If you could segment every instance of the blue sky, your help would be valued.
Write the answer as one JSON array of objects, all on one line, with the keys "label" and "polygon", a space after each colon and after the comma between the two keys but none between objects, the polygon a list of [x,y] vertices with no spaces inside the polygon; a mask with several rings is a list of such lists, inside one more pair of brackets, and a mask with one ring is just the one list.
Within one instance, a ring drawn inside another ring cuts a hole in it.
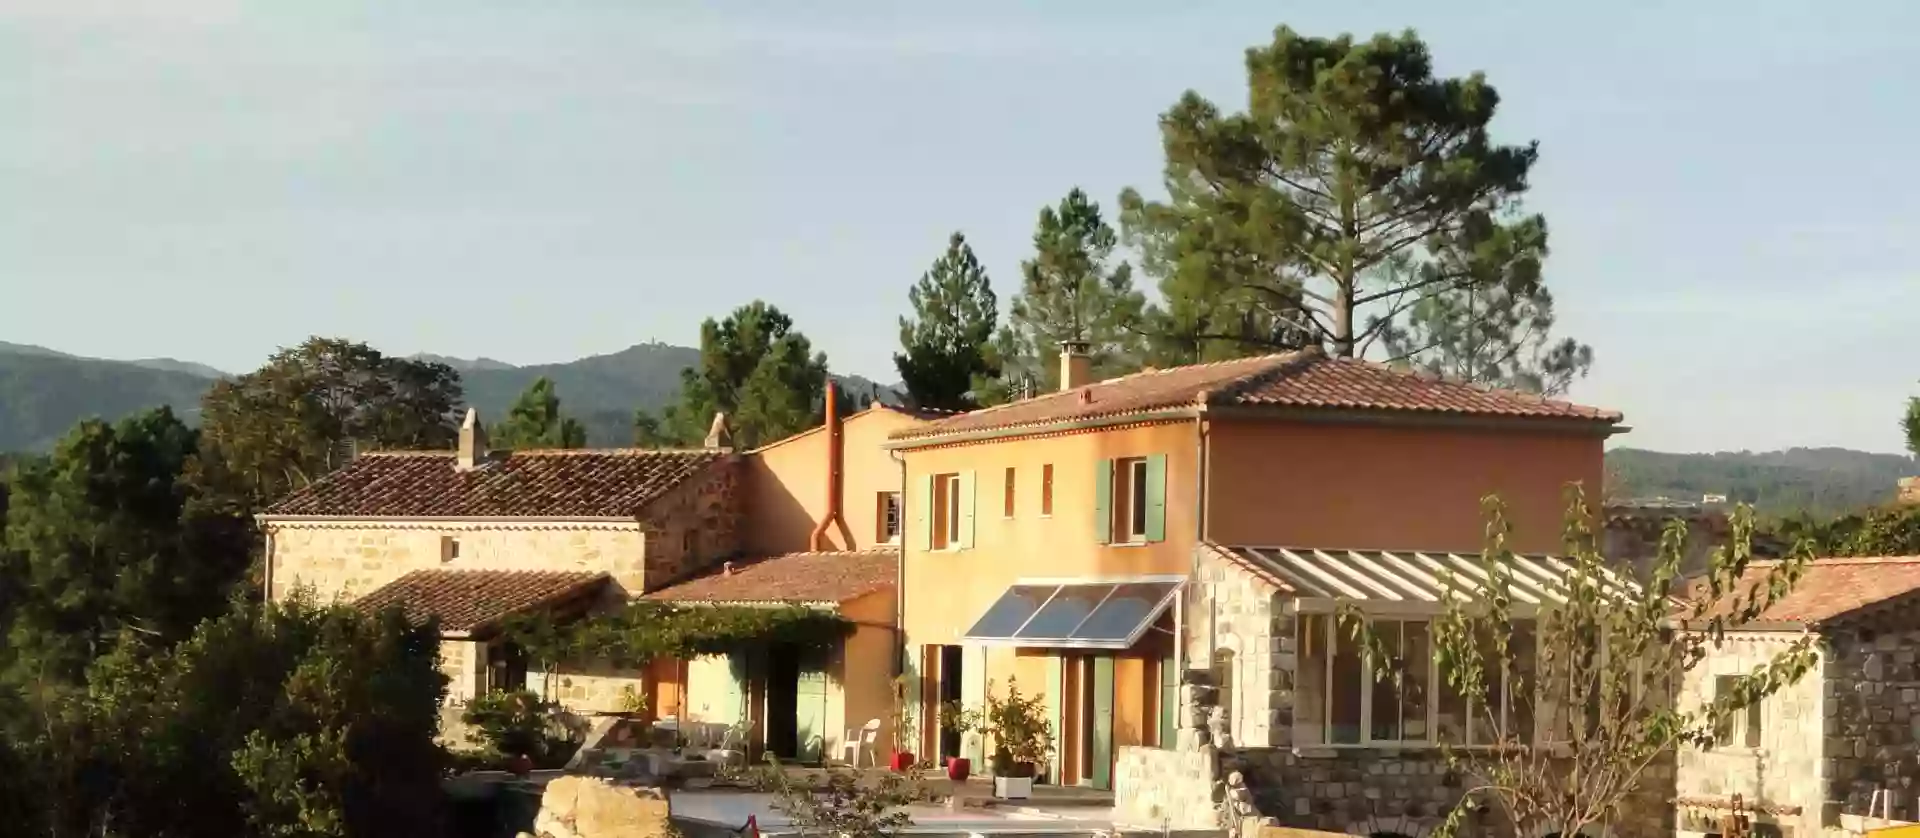
[{"label": "blue sky", "polygon": [[313,332],[357,337],[391,352],[427,351],[531,363],[609,352],[649,339],[694,344],[700,319],[761,297],[786,309],[841,370],[887,380],[907,286],[961,228],[1010,297],[1038,208],[1080,185],[1109,207],[1126,185],[1158,189],[1157,115],[1188,87],[1235,108],[1244,100],[1243,51],[1283,22],[1309,34],[1418,29],[1447,74],[1484,70],[1503,95],[1498,137],[1543,144],[1529,207],[1549,216],[1562,330],[1595,346],[1596,370],[1572,395],[1627,412],[1630,444],[1678,451],[1830,445],[1899,452],[1895,416],[1920,377],[1911,359],[1920,304],[1920,176],[1909,161],[1920,111],[1909,46],[1920,8],[1898,3],[1563,4],[1522,15],[1513,3],[960,3],[325,2],[0,0],[0,338],[104,357],[174,356],[239,371]]}]

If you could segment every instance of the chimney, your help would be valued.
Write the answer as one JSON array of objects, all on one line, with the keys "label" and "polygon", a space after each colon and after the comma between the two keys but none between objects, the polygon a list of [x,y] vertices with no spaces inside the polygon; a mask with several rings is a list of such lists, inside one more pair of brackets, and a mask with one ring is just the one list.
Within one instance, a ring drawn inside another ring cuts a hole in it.
[{"label": "chimney", "polygon": [[811,534],[809,550],[819,552],[827,549],[827,537],[832,526],[837,523],[846,528],[842,513],[843,499],[842,494],[844,449],[843,428],[837,404],[837,385],[830,375],[824,389],[825,406],[824,426],[827,436],[826,512]]},{"label": "chimney", "polygon": [[708,434],[704,441],[704,447],[713,450],[730,449],[732,444],[731,432],[727,424],[724,412],[716,412]]},{"label": "chimney", "polygon": [[478,417],[477,409],[470,407],[465,416],[459,430],[456,470],[461,471],[471,470],[484,461],[488,453],[488,444],[484,428]]},{"label": "chimney", "polygon": [[1092,375],[1090,349],[1088,342],[1081,340],[1069,340],[1060,342],[1061,351],[1060,362],[1060,390],[1066,391],[1092,383]]}]

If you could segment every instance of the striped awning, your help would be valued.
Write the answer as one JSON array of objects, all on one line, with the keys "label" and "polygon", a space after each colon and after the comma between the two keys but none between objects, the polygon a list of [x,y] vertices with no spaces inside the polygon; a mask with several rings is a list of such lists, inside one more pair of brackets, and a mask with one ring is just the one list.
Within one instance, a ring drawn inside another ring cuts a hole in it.
[{"label": "striped awning", "polygon": [[[1485,600],[1492,581],[1479,556],[1437,552],[1326,550],[1321,549],[1208,545],[1212,550],[1256,572],[1298,599],[1331,602],[1403,603],[1409,606],[1440,605],[1446,598],[1469,602]],[[1509,597],[1515,605],[1524,607],[1565,602],[1573,564],[1555,556],[1515,556],[1510,559]],[[1638,597],[1639,586],[1630,577],[1601,568],[1603,592],[1625,599]]]}]

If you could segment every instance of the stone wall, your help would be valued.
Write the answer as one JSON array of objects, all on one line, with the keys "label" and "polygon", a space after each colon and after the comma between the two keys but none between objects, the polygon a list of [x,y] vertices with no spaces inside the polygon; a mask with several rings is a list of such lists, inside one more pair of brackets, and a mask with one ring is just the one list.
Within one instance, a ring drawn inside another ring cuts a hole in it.
[{"label": "stone wall", "polygon": [[[282,600],[298,586],[308,586],[321,601],[351,601],[411,571],[429,569],[570,570],[608,572],[626,590],[637,591],[645,576],[647,541],[639,523],[573,522],[539,523],[474,522],[344,521],[275,523],[268,527],[271,549],[273,597]],[[459,558],[445,559],[449,539],[458,541]]]},{"label": "stone wall", "polygon": [[709,469],[703,476],[678,487],[649,505],[642,524],[646,534],[644,577],[639,586],[627,585],[629,592],[655,591],[726,559],[737,557],[742,550],[743,508],[739,462],[730,461]]},{"label": "stone wall", "polygon": [[1292,672],[1294,665],[1293,618],[1285,613],[1274,585],[1232,556],[1202,547],[1199,564],[1200,584],[1192,596],[1187,631],[1189,668],[1208,671],[1208,683],[1220,690],[1219,704],[1226,712],[1230,729],[1238,744],[1250,747],[1284,746],[1291,743]]},{"label": "stone wall", "polygon": [[1115,819],[1124,824],[1144,827],[1180,829],[1212,829],[1220,826],[1216,810],[1219,779],[1215,753],[1211,746],[1196,746],[1173,750],[1131,746],[1120,749],[1114,772],[1116,810]]},{"label": "stone wall", "polygon": [[1825,795],[1839,810],[1831,815],[1865,815],[1875,790],[1885,788],[1891,793],[1891,818],[1898,820],[1920,820],[1920,727],[1920,630],[1834,633],[1828,636],[1823,670]]},{"label": "stone wall", "polygon": [[[1778,811],[1757,813],[1754,822],[1780,825],[1784,836],[1806,838],[1819,834],[1826,791],[1822,777],[1822,746],[1825,726],[1839,722],[1825,708],[1823,677],[1812,673],[1768,698],[1761,705],[1761,736],[1759,748],[1745,747],[1744,741],[1706,750],[1683,746],[1677,754],[1675,790],[1678,797],[1705,802],[1723,802],[1738,793],[1745,803]],[[1682,708],[1698,708],[1712,701],[1717,676],[1746,674],[1768,663],[1800,636],[1796,633],[1745,632],[1731,634],[1721,647],[1714,650],[1684,679],[1680,699]],[[1786,811],[1797,806],[1799,815]]]},{"label": "stone wall", "polygon": [[1730,524],[1726,512],[1717,508],[1642,506],[1618,504],[1605,507],[1600,551],[1611,561],[1629,564],[1644,578],[1657,557],[1661,538],[1670,521],[1676,518],[1686,523],[1687,534],[1680,571],[1683,576],[1706,570],[1712,550],[1726,543],[1730,535]]}]

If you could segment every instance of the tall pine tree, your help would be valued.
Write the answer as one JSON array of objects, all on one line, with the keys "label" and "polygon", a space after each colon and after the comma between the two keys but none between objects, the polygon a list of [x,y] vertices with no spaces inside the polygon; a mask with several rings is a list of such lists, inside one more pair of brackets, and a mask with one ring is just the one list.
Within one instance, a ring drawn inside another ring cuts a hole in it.
[{"label": "tall pine tree", "polygon": [[702,324],[700,367],[683,370],[680,403],[667,407],[663,422],[670,437],[684,444],[697,444],[705,438],[715,412],[726,412],[736,447],[751,447],[805,430],[821,421],[827,364],[824,353],[814,353],[809,340],[793,327],[792,320],[778,309],[760,300],[739,308],[722,321],[709,319]]},{"label": "tall pine tree", "polygon": [[1249,109],[1230,115],[1191,91],[1161,117],[1167,200],[1150,202],[1131,189],[1122,196],[1124,227],[1142,250],[1167,302],[1150,317],[1158,350],[1176,360],[1196,360],[1319,345],[1340,356],[1376,355],[1504,383],[1553,382],[1585,370],[1591,350],[1545,338],[1553,317],[1539,269],[1546,252],[1545,220],[1518,211],[1537,152],[1535,144],[1499,145],[1487,133],[1499,97],[1482,76],[1435,78],[1425,43],[1412,33],[1357,41],[1303,37],[1281,26],[1270,45],[1248,50]]},{"label": "tall pine tree", "polygon": [[900,340],[904,352],[894,354],[894,361],[911,403],[921,407],[961,411],[975,406],[974,390],[996,371],[988,356],[998,319],[997,301],[987,274],[961,232],[954,232],[944,253],[908,292],[914,315],[900,318]]},{"label": "tall pine tree", "polygon": [[493,444],[506,449],[574,449],[586,447],[586,434],[584,426],[573,418],[563,416],[560,411],[560,401],[552,381],[544,376],[537,379],[518,399],[510,409],[507,417],[490,434]]},{"label": "tall pine tree", "polygon": [[1134,371],[1141,364],[1144,345],[1138,330],[1146,299],[1133,285],[1131,265],[1113,258],[1118,236],[1103,218],[1099,206],[1077,187],[1056,205],[1041,209],[1033,238],[1035,255],[1022,263],[1022,286],[1009,305],[1008,322],[995,340],[1003,373],[987,397],[995,401],[1017,397],[1021,391],[1046,391],[1057,387],[1060,344],[1069,340],[1088,343],[1096,378]]}]

